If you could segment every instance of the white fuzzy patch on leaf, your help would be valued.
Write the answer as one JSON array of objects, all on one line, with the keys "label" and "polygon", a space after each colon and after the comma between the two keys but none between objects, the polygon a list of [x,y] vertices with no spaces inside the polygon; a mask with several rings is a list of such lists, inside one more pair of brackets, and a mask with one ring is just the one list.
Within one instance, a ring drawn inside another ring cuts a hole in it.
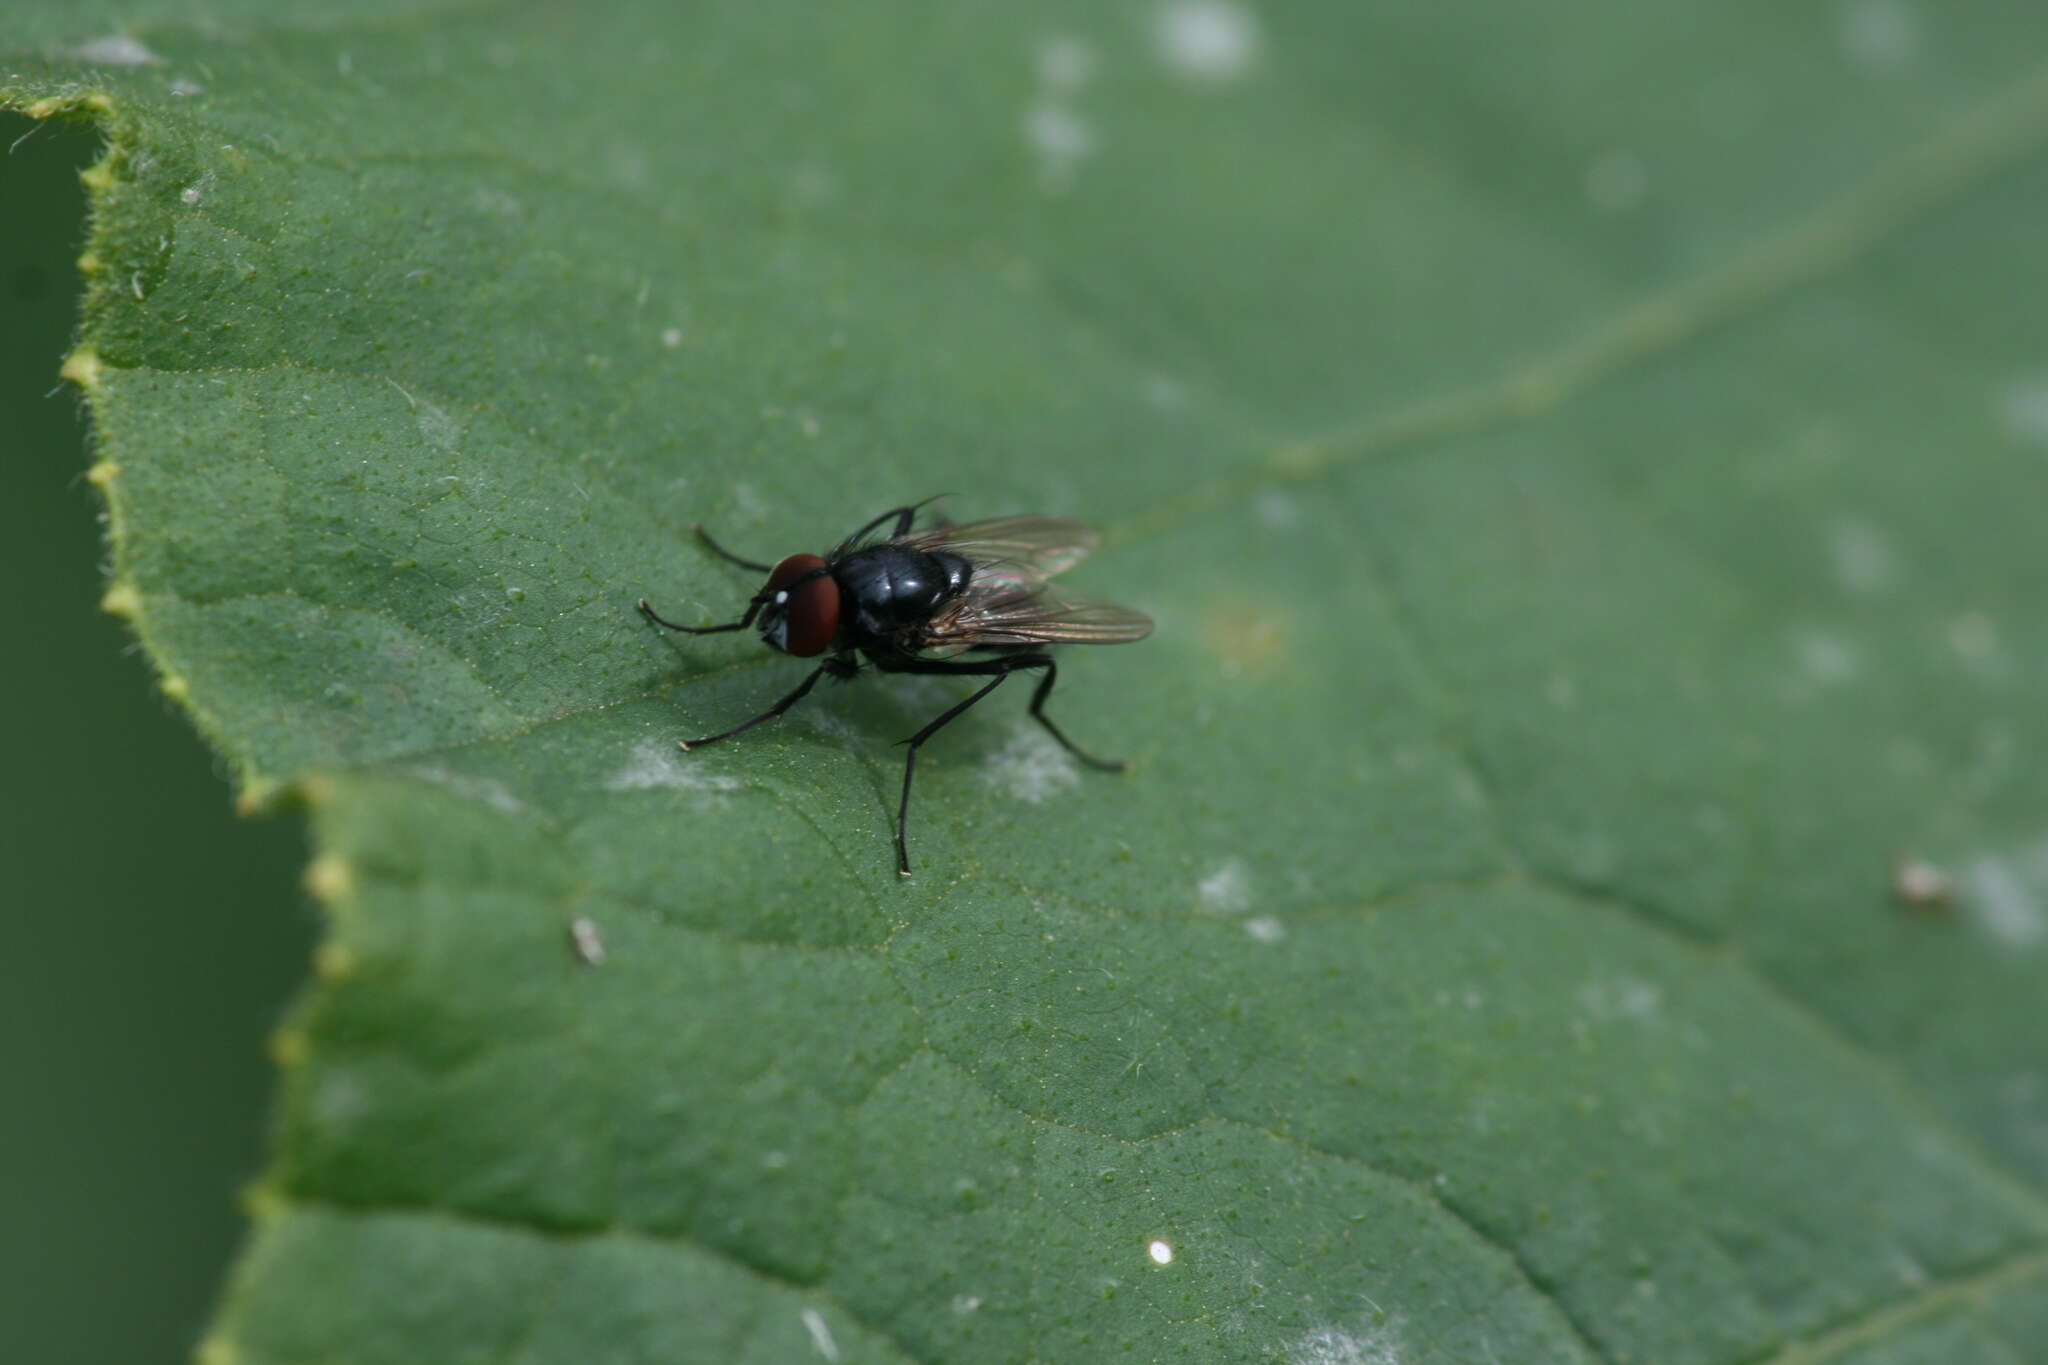
[{"label": "white fuzzy patch on leaf", "polygon": [[661,789],[688,791],[731,791],[740,788],[739,779],[702,772],[673,741],[651,738],[636,744],[628,761],[604,780],[606,790],[621,791]]}]

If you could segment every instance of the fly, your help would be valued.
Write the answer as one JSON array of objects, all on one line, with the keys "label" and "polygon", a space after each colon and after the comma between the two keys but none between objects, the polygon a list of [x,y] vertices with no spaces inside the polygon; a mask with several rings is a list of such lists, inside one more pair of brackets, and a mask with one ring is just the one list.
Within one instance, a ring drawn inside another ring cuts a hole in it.
[{"label": "fly", "polygon": [[912,530],[918,504],[889,510],[854,533],[827,555],[793,554],[770,566],[726,551],[699,526],[693,529],[713,553],[735,565],[769,575],[737,622],[692,627],[665,620],[642,598],[638,608],[653,624],[692,635],[728,632],[754,625],[768,646],[797,657],[823,659],[794,690],[759,715],[722,733],[679,743],[684,751],[732,737],[790,710],[823,676],[851,680],[865,663],[882,672],[988,678],[987,682],[909,737],[895,839],[899,874],[908,876],[907,814],[918,749],[941,729],[994,691],[1011,673],[1040,670],[1028,712],[1073,756],[1098,770],[1123,771],[1127,763],[1095,757],[1075,745],[1043,710],[1058,675],[1049,647],[1058,644],[1112,644],[1142,640],[1154,627],[1149,617],[1132,609],[1054,587],[1048,581],[1094,551],[1100,536],[1083,522],[1049,517],[1017,516]]}]

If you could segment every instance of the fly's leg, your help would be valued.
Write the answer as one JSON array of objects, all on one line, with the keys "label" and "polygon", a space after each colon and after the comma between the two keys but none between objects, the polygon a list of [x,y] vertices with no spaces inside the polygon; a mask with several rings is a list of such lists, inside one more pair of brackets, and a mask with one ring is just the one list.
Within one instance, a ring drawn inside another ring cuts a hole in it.
[{"label": "fly's leg", "polygon": [[719,557],[740,567],[765,573],[771,571],[773,566],[747,559],[731,552],[717,543],[704,528],[700,522],[692,525],[693,531],[706,547]]},{"label": "fly's leg", "polygon": [[[695,627],[672,622],[654,612],[646,598],[638,599],[638,610],[655,624],[674,631],[695,634],[721,633],[743,629],[750,625],[766,600],[758,593],[750,602],[747,611],[738,621],[711,626]],[[691,527],[702,542],[717,556],[738,566],[765,573],[771,571],[772,566],[746,559],[727,550],[716,542],[703,527],[700,522]]]},{"label": "fly's leg", "polygon": [[899,659],[878,665],[891,672],[961,676],[993,676],[990,682],[945,712],[904,743],[909,746],[898,816],[897,843],[899,874],[910,875],[907,854],[907,812],[918,747],[948,723],[988,695],[1012,672],[1041,668],[1046,672],[1034,693],[1029,711],[1069,753],[1091,766],[1107,771],[1123,771],[1128,765],[1121,761],[1100,759],[1076,747],[1042,710],[1058,674],[1053,658],[1045,654],[1019,654],[981,662]]},{"label": "fly's leg", "polygon": [[994,674],[988,683],[944,712],[903,743],[908,747],[897,825],[896,842],[899,876],[910,876],[910,868],[907,856],[907,814],[918,748],[946,725],[997,688],[1015,668],[1010,660],[997,661],[998,666],[964,666],[941,668],[923,668],[901,671]]},{"label": "fly's leg", "polygon": [[766,721],[780,716],[806,696],[823,674],[834,671],[834,661],[828,661],[817,668],[789,694],[762,713],[722,733],[699,739],[679,742],[678,747],[686,752],[699,747],[730,738]]},{"label": "fly's leg", "polygon": [[855,545],[876,529],[893,518],[896,523],[889,535],[892,539],[904,535],[910,529],[916,510],[922,503],[890,509],[872,520],[846,539],[843,544],[849,547]]},{"label": "fly's leg", "polygon": [[751,600],[745,613],[738,621],[710,626],[691,626],[672,622],[655,613],[646,598],[640,598],[637,605],[640,612],[653,623],[673,631],[694,634],[707,634],[733,631],[743,629],[751,624],[761,609],[762,600],[758,597]]},{"label": "fly's leg", "polygon": [[1101,771],[1118,772],[1129,770],[1129,761],[1104,759],[1091,755],[1074,744],[1042,710],[1057,678],[1057,664],[1048,656],[1024,656],[1014,661],[1014,667],[1042,667],[1045,671],[1033,694],[1029,712],[1072,756]]},{"label": "fly's leg", "polygon": [[909,532],[919,509],[947,495],[940,494],[917,503],[890,509],[872,520],[842,542],[842,549],[853,547],[865,538],[868,534],[893,518],[896,523],[889,534],[890,539],[900,538]]}]

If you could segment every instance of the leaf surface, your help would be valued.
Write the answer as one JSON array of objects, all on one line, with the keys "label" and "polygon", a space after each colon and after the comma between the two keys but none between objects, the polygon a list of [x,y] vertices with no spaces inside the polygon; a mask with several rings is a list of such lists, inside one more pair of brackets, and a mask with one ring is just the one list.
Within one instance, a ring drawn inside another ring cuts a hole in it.
[{"label": "leaf surface", "polygon": [[[277,1044],[287,1095],[252,1238],[208,1347],[220,1360],[1223,1361],[2008,1361],[2037,1353],[2048,1308],[2048,849],[2041,465],[2048,432],[2038,225],[2048,213],[2048,19],[1995,5],[1436,7],[1183,4],[354,8],[299,16],[267,4],[25,16],[0,100],[102,122],[84,342],[66,369],[89,392],[114,519],[115,605],[256,802],[289,789],[310,807],[331,928],[316,981]],[[745,637],[667,638],[632,610],[727,620],[756,585],[688,538],[694,520],[753,557],[822,549],[884,507],[952,489],[955,515],[1079,514],[1109,533],[1071,582],[1154,614],[1152,641],[1067,656],[1052,711],[1082,743],[1139,761],[1122,779],[1076,770],[1003,690],[925,751],[904,883],[890,863],[898,739],[963,694],[931,679],[830,688],[776,725],[686,756],[673,743],[753,715],[801,675]],[[1952,908],[1900,904],[1897,859],[1945,870]]]}]

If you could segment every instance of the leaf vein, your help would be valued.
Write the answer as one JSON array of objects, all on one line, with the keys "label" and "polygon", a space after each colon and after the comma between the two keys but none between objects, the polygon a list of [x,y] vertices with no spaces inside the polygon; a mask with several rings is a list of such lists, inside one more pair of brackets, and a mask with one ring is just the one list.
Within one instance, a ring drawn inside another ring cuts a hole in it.
[{"label": "leaf vein", "polygon": [[1494,379],[1427,399],[1386,416],[1375,415],[1276,447],[1259,463],[1209,480],[1108,529],[1105,542],[1118,544],[1154,537],[1221,506],[1244,500],[1261,484],[1305,481],[1376,459],[1409,454],[1460,434],[1535,419],[1579,398],[1602,382],[1671,352],[1715,329],[1767,308],[1798,289],[1846,269],[1897,232],[1965,196],[1998,172],[2037,156],[2048,143],[2048,64],[1916,142],[1858,185],[1703,274],[1646,297],[1556,351],[1512,368]]}]

